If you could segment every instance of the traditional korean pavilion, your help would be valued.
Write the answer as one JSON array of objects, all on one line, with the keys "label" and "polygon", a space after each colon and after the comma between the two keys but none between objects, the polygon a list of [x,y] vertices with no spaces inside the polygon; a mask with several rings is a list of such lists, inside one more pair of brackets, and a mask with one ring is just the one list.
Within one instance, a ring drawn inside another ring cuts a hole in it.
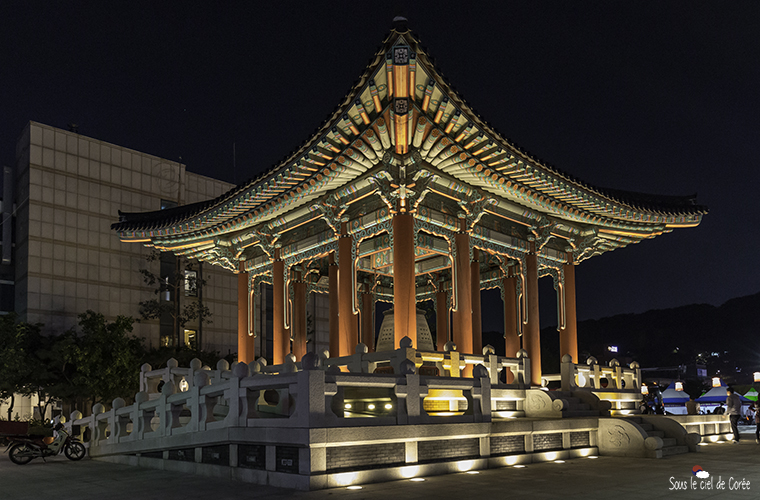
[{"label": "traditional korean pavilion", "polygon": [[[506,353],[512,357],[522,347],[531,359],[531,382],[539,385],[541,376],[538,300],[538,277],[552,276],[557,297],[561,355],[568,354],[578,362],[575,305],[575,266],[589,258],[678,229],[697,226],[708,211],[691,197],[657,196],[591,186],[523,151],[480,117],[441,75],[415,35],[408,30],[404,19],[396,18],[394,27],[354,87],[318,130],[295,152],[265,173],[213,200],[150,213],[122,213],[114,227],[123,242],[132,242],[222,266],[239,276],[238,360],[253,361],[252,300],[262,281],[273,285],[273,362],[282,362],[290,351],[299,359],[306,353],[306,294],[330,293],[330,351],[334,357],[352,354],[359,342],[383,349],[395,348],[406,335],[417,346],[417,302],[433,299],[436,308],[438,351],[451,339],[461,353],[480,353],[482,346],[480,291],[498,287],[504,303]],[[375,340],[374,313],[377,300],[393,303],[393,338]]]}]

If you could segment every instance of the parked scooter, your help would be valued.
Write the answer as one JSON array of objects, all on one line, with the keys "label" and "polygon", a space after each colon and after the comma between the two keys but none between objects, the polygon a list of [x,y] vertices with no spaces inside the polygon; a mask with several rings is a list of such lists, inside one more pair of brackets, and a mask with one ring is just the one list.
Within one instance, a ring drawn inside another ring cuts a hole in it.
[{"label": "parked scooter", "polygon": [[8,437],[10,444],[6,450],[12,462],[18,465],[23,465],[28,463],[35,458],[43,458],[60,454],[62,450],[64,454],[68,459],[74,461],[81,460],[86,454],[86,449],[84,445],[66,432],[62,423],[58,423],[54,428],[56,435],[52,442],[46,444],[43,438],[28,436],[16,436]]}]

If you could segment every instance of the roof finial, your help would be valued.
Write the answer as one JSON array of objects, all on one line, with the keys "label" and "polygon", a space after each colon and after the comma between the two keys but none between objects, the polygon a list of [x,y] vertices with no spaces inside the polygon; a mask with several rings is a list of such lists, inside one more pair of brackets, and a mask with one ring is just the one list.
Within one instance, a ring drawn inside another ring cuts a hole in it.
[{"label": "roof finial", "polygon": [[400,33],[404,33],[404,32],[408,31],[407,22],[409,21],[405,17],[401,16],[396,16],[393,20],[393,26],[394,30]]}]

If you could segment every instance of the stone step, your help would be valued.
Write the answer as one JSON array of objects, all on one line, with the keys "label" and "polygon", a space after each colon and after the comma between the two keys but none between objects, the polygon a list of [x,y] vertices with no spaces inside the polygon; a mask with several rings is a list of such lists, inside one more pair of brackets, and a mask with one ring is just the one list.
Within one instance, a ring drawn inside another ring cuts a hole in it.
[{"label": "stone step", "polygon": [[595,410],[566,410],[562,412],[562,418],[581,417],[599,417],[599,412]]},{"label": "stone step", "polygon": [[663,448],[668,447],[672,447],[676,446],[677,440],[674,438],[662,438],[663,444]]},{"label": "stone step", "polygon": [[684,445],[673,446],[663,447],[661,451],[662,451],[662,457],[670,456],[675,455],[681,454],[685,454],[689,452],[688,446]]},{"label": "stone step", "polygon": [[644,423],[638,423],[639,426],[646,432],[653,430],[654,428],[652,424]]},{"label": "stone step", "polygon": [[663,438],[666,436],[665,435],[664,431],[649,430],[647,431],[646,431],[648,436],[653,437],[658,437]]},{"label": "stone step", "polygon": [[570,403],[566,409],[563,411],[586,411],[591,409],[589,404],[584,403]]}]

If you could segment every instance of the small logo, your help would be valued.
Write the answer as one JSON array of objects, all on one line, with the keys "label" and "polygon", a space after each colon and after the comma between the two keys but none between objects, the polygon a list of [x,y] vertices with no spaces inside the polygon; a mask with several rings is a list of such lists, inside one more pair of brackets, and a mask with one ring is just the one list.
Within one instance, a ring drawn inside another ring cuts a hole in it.
[{"label": "small logo", "polygon": [[709,477],[710,475],[707,471],[703,470],[702,466],[696,465],[692,468],[692,474],[696,476],[701,479],[705,479]]}]

